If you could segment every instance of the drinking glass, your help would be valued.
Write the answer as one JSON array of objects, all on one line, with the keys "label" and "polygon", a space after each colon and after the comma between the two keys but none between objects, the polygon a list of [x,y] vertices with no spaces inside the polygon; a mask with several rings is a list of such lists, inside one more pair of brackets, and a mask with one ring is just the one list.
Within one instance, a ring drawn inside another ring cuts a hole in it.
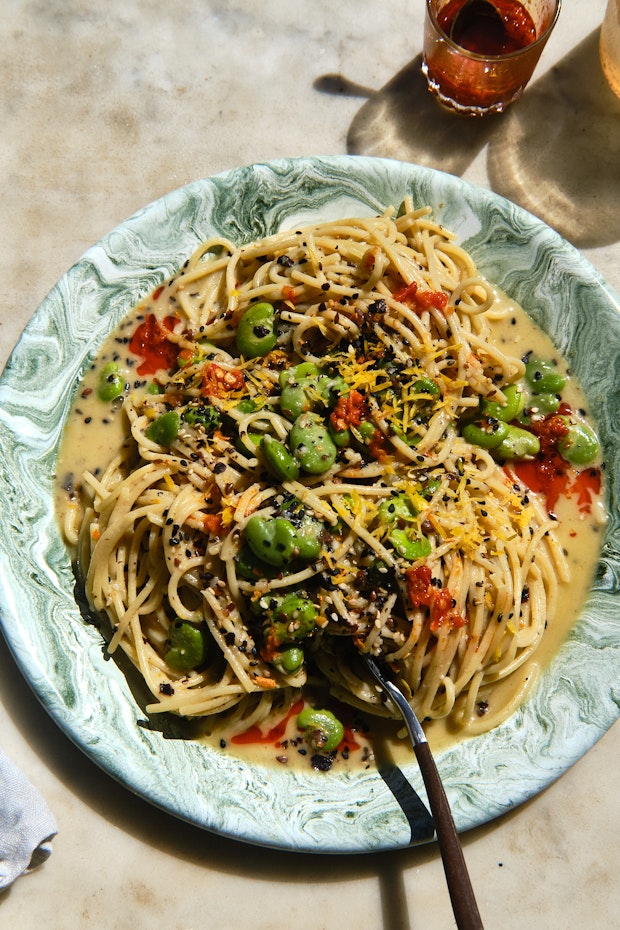
[{"label": "drinking glass", "polygon": [[[529,35],[523,27],[521,41],[528,43],[514,49],[515,41],[489,46],[482,32],[489,27],[489,19],[483,16],[477,21],[471,8],[470,34],[480,28],[480,42],[468,42],[471,48],[465,48],[450,36],[450,24],[466,0],[426,0],[426,9],[422,68],[430,90],[445,107],[470,116],[483,116],[489,113],[500,113],[521,95],[532,74],[559,16],[561,0],[491,0],[503,20],[506,40],[510,34],[519,35],[519,27],[530,26]],[[488,47],[510,50],[489,54]],[[472,45],[480,47],[481,51],[471,51]]]},{"label": "drinking glass", "polygon": [[600,43],[600,55],[602,67],[609,84],[616,95],[620,97],[620,0],[609,0],[601,30]]}]

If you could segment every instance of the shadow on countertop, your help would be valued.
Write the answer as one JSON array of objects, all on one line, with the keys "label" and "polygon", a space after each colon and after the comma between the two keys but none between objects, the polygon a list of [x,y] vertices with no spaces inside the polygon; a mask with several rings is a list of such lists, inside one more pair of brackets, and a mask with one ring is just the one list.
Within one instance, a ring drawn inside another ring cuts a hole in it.
[{"label": "shadow on countertop", "polygon": [[490,188],[538,216],[581,249],[613,243],[620,238],[620,103],[606,83],[600,64],[598,49],[600,29],[596,29],[550,70],[527,87],[522,98],[503,114],[475,120],[444,111],[427,91],[419,55],[377,92],[351,84],[339,75],[325,75],[314,82],[317,91],[368,97],[350,125],[346,141],[349,154],[387,157],[428,166],[460,176],[485,149]]},{"label": "shadow on countertop", "polygon": [[[65,788],[100,817],[148,846],[207,870],[199,896],[207,899],[217,891],[217,875],[228,874],[283,885],[302,881],[316,887],[320,901],[320,886],[331,883],[353,883],[374,877],[378,884],[382,914],[382,927],[386,930],[409,930],[413,925],[406,894],[405,878],[407,873],[441,858],[435,843],[398,850],[366,854],[324,855],[256,847],[208,832],[156,808],[118,783],[78,749],[47,715],[23,677],[0,631],[0,703],[39,758]],[[465,848],[496,827],[492,824],[474,829],[461,839]],[[69,846],[74,840],[66,831],[62,810],[56,810],[60,836]],[[96,855],[97,836],[93,836],[93,849],[84,851],[85,855]],[[450,910],[447,887],[444,899],[438,906]],[[10,888],[0,894],[0,908],[11,893]],[[54,856],[45,868],[54,866]]]}]

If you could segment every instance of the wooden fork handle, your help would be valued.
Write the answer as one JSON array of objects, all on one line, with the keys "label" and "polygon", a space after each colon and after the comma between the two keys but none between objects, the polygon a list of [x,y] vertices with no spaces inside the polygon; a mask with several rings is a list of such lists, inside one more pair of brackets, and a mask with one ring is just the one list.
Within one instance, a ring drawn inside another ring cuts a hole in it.
[{"label": "wooden fork handle", "polygon": [[453,910],[458,930],[484,930],[463,853],[447,798],[434,760],[427,742],[416,743],[414,748],[426,789],[433,818]]}]

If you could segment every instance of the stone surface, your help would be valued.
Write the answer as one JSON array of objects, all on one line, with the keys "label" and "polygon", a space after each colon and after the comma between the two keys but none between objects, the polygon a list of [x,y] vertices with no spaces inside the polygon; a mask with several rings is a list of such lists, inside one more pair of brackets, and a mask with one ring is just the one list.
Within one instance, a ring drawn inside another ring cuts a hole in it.
[{"label": "stone surface", "polygon": [[[395,157],[450,171],[515,200],[564,233],[620,293],[617,154],[619,146],[618,104],[601,80],[596,44],[605,0],[568,0],[533,81],[520,102],[492,124],[473,125],[445,117],[427,97],[418,73],[423,3],[296,2],[163,3],[111,0],[105,7],[78,0],[6,0],[1,23],[0,111],[2,115],[0,261],[4,291],[0,306],[0,365],[41,300],[85,249],[141,206],[188,182],[239,165],[283,156],[350,153]],[[76,749],[39,705],[3,643],[0,647],[0,742],[47,799],[60,827],[51,859],[0,896],[2,924],[31,928],[99,927],[192,930],[216,926],[265,930],[283,926],[312,930],[350,925],[360,930],[443,930],[454,925],[437,848],[431,846],[385,854],[327,857],[260,850],[211,835],[162,813],[121,787]],[[620,816],[617,770],[620,733],[616,724],[593,749],[546,791],[517,810],[463,836],[465,852],[486,927],[514,928],[612,927],[617,925],[617,826]]]}]

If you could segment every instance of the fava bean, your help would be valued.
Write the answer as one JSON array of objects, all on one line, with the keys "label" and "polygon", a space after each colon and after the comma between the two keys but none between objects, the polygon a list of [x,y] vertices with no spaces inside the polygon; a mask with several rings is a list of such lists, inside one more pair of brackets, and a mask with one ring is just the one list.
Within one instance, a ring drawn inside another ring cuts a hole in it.
[{"label": "fava bean", "polygon": [[329,433],[333,441],[337,448],[347,448],[351,443],[351,433],[349,429],[339,430],[335,429],[329,421],[328,426]]},{"label": "fava bean", "polygon": [[291,451],[303,470],[310,474],[321,474],[331,468],[337,457],[337,448],[330,435],[327,427],[321,418],[311,412],[307,412],[300,415],[295,421],[289,435],[289,440]]},{"label": "fava bean", "polygon": [[559,394],[545,393],[535,393],[530,396],[525,405],[525,409],[526,413],[529,417],[538,415],[543,416],[557,412],[560,406],[561,398]]},{"label": "fava bean", "polygon": [[303,666],[305,659],[304,652],[302,648],[293,645],[281,651],[274,663],[278,667],[286,674],[292,674],[298,671]]},{"label": "fava bean", "polygon": [[193,405],[189,405],[182,413],[182,419],[193,427],[200,426],[208,432],[214,429],[221,424],[222,417],[218,409],[208,404],[201,403]]},{"label": "fava bean", "polygon": [[483,415],[490,418],[505,422],[509,422],[518,417],[523,409],[524,403],[523,393],[513,383],[501,389],[507,401],[505,405],[484,398],[481,402],[480,408]]},{"label": "fava bean", "polygon": [[308,362],[304,362],[286,369],[280,373],[279,378],[280,389],[284,389],[287,385],[299,383],[301,379],[318,376],[319,372],[319,368],[314,363]]},{"label": "fava bean", "polygon": [[508,426],[506,434],[500,445],[494,448],[493,453],[502,459],[517,459],[530,458],[538,454],[540,450],[540,443],[538,437],[532,433],[519,427]]},{"label": "fava bean", "polygon": [[535,389],[537,393],[557,393],[562,391],[566,384],[566,378],[557,370],[557,366],[551,361],[540,358],[536,356],[530,356],[526,363],[525,370],[526,378],[530,385]]},{"label": "fava bean", "polygon": [[467,441],[482,448],[491,449],[497,448],[503,441],[507,434],[509,428],[507,424],[502,421],[492,417],[486,417],[484,416],[474,422],[468,423],[463,427],[462,432],[463,438]]},{"label": "fava bean", "polygon": [[416,517],[418,512],[409,498],[405,495],[398,495],[384,500],[379,506],[378,511],[378,515],[380,522],[389,524],[398,519],[409,521]]},{"label": "fava bean", "polygon": [[236,404],[235,409],[240,413],[245,414],[254,412],[257,408],[255,401],[250,398],[244,398]]},{"label": "fava bean", "polygon": [[123,393],[125,386],[125,379],[119,368],[118,364],[114,362],[110,362],[104,366],[100,374],[99,383],[97,393],[100,400],[107,402],[114,400]]},{"label": "fava bean", "polygon": [[237,451],[246,456],[252,457],[256,455],[257,447],[260,447],[263,437],[263,433],[248,432],[239,436],[235,442],[235,447]]},{"label": "fava bean", "polygon": [[248,544],[243,544],[238,554],[234,559],[237,573],[240,577],[250,581],[255,582],[263,578],[270,579],[277,576],[280,572],[280,568],[266,563],[257,556]]},{"label": "fava bean", "polygon": [[581,465],[589,464],[597,457],[599,450],[599,442],[594,432],[583,423],[568,423],[568,433],[557,442],[558,450],[563,458],[572,464]]},{"label": "fava bean", "polygon": [[395,529],[391,531],[388,537],[398,555],[409,561],[414,561],[420,558],[427,557],[431,552],[431,545],[428,539],[423,536],[421,538],[413,539],[409,538],[404,530]]},{"label": "fava bean", "polygon": [[429,378],[423,378],[416,381],[413,386],[413,393],[416,395],[430,395],[430,399],[434,400],[441,397],[441,393],[437,384]]},{"label": "fava bean", "polygon": [[[280,379],[283,384],[280,399],[280,407],[285,416],[294,420],[304,412],[332,406],[338,396],[349,391],[346,383],[341,377],[320,373],[313,363],[304,363],[291,370],[286,379]],[[310,372],[301,376],[298,371],[306,371],[310,368]]]},{"label": "fava bean", "polygon": [[286,565],[294,559],[296,551],[297,534],[295,528],[291,522],[283,518],[277,518],[273,520],[266,520],[256,515],[251,517],[246,525],[245,534],[248,544],[253,552],[260,558],[269,564],[279,567]]},{"label": "fava bean", "polygon": [[237,328],[236,343],[239,354],[245,358],[254,358],[264,356],[276,346],[277,338],[274,307],[270,303],[261,302],[250,306],[242,315]]},{"label": "fava bean", "polygon": [[289,419],[294,420],[303,413],[312,409],[312,403],[307,389],[310,383],[303,380],[301,382],[286,385],[281,394],[280,399],[280,407],[283,414]]},{"label": "fava bean", "polygon": [[179,414],[175,411],[167,411],[161,415],[150,424],[145,432],[146,437],[150,440],[164,447],[169,447],[177,436],[180,425],[180,419]]},{"label": "fava bean", "polygon": [[[267,520],[255,514],[249,519],[245,529],[245,536],[248,546],[258,558],[276,567],[282,567],[299,558],[309,560],[317,557],[320,552],[322,544],[322,537],[319,532],[302,521],[298,528],[290,521],[282,517]],[[322,524],[314,522],[322,532]]]},{"label": "fava bean", "polygon": [[364,444],[369,444],[374,438],[377,428],[373,422],[368,420],[363,420],[359,425],[357,430],[361,439]]},{"label": "fava bean", "polygon": [[207,654],[206,631],[189,622],[178,619],[172,623],[169,633],[169,639],[170,647],[165,654],[165,662],[177,671],[184,671],[196,668],[204,662]]},{"label": "fava bean", "polygon": [[431,478],[426,481],[423,487],[420,492],[422,497],[427,500],[430,500],[436,492],[441,486],[441,482],[439,478]]},{"label": "fava bean", "polygon": [[275,606],[269,608],[266,628],[271,630],[275,641],[280,644],[291,642],[297,642],[307,637],[315,630],[318,613],[317,608],[309,599],[293,593],[289,593],[283,599],[269,598],[269,602],[276,601]]},{"label": "fava bean", "polygon": [[324,525],[319,521],[305,514],[300,522],[292,524],[295,526],[297,535],[297,545],[300,558],[311,561],[317,558],[320,554],[323,544],[323,540],[325,529]]},{"label": "fava bean", "polygon": [[295,480],[298,478],[300,469],[295,459],[283,443],[268,434],[263,436],[260,445],[263,455],[268,466],[273,473],[280,481]]},{"label": "fava bean", "polygon": [[330,710],[320,710],[307,707],[298,715],[297,722],[298,729],[306,732],[308,741],[311,747],[318,751],[331,752],[337,748],[344,736],[344,729],[342,724]]}]

